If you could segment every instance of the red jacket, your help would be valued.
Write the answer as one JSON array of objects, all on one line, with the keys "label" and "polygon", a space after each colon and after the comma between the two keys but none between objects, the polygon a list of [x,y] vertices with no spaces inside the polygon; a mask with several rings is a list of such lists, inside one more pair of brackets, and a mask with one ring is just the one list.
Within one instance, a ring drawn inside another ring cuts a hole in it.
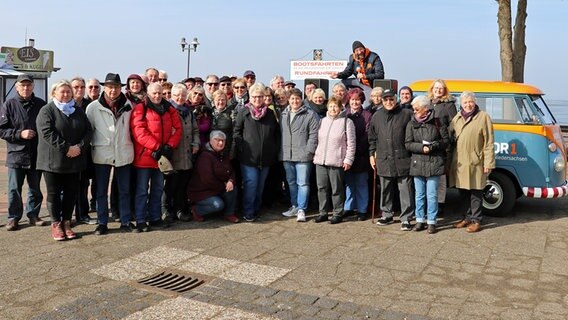
[{"label": "red jacket", "polygon": [[135,155],[133,165],[140,168],[158,168],[157,161],[152,158],[151,154],[159,149],[161,145],[167,144],[174,148],[176,148],[180,142],[182,134],[181,123],[177,111],[166,100],[162,100],[161,106],[167,110],[161,114],[151,105],[149,99],[145,97],[144,101],[136,105],[133,110],[131,116],[131,131],[133,138]]}]

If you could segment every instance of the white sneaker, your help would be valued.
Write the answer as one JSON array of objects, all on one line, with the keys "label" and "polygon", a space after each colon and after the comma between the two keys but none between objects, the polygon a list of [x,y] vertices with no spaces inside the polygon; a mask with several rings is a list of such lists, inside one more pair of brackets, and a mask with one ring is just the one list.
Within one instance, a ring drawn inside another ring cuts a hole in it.
[{"label": "white sneaker", "polygon": [[305,213],[303,209],[299,209],[298,211],[297,209],[297,222],[306,222],[306,218]]},{"label": "white sneaker", "polygon": [[286,211],[281,214],[286,217],[291,217],[296,216],[298,211],[297,207],[293,206]]}]

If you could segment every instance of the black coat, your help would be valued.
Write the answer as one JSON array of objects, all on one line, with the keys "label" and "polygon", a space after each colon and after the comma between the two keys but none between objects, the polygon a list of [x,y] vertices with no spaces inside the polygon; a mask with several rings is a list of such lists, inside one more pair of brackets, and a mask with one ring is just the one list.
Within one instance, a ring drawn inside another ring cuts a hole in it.
[{"label": "black coat", "polygon": [[[92,135],[92,128],[83,108],[75,108],[75,111],[68,117],[61,112],[52,101],[40,110],[36,122],[39,137],[38,150],[37,169],[44,171],[58,173],[77,173],[82,171],[86,168],[87,160],[87,152],[90,147],[90,143]],[[77,144],[81,145],[81,154],[73,159],[66,156],[70,147]]]},{"label": "black coat", "polygon": [[236,158],[244,165],[259,168],[269,167],[277,162],[278,152],[281,145],[280,129],[274,113],[270,109],[266,110],[266,114],[259,120],[253,119],[248,108],[244,108],[237,116],[234,128],[234,139],[236,154]]},{"label": "black coat", "polygon": [[[446,155],[445,150],[449,142],[449,136],[447,128],[439,119],[435,118],[434,111],[432,111],[427,119],[424,123],[419,123],[413,116],[411,121],[407,125],[405,143],[406,149],[412,153],[411,159],[410,176],[416,176],[426,177],[443,175],[445,172],[445,167]],[[425,142],[430,142],[430,152],[426,154],[424,151]]]},{"label": "black coat", "polygon": [[394,109],[389,111],[383,107],[375,112],[371,120],[371,124],[368,134],[370,155],[375,155],[377,174],[384,177],[402,177],[409,176],[410,162],[410,154],[405,147],[405,142],[406,126],[411,121],[412,113],[410,110],[401,108],[397,105]]},{"label": "black coat", "polygon": [[37,158],[38,135],[32,139],[22,139],[20,135],[22,130],[29,129],[34,130],[37,134],[36,119],[40,110],[46,103],[46,102],[32,94],[31,99],[26,101],[18,95],[6,101],[0,108],[0,138],[4,139],[7,143],[7,151],[6,166],[12,168],[35,169]]},{"label": "black coat", "polygon": [[457,109],[455,103],[452,96],[451,99],[446,101],[440,101],[432,100],[432,108],[435,113],[435,117],[439,119],[445,126],[449,127],[449,125],[452,120],[457,113]]},{"label": "black coat", "polygon": [[233,139],[233,135],[234,119],[236,116],[236,111],[232,111],[226,108],[220,112],[214,110],[212,116],[213,117],[211,130],[219,130],[225,133],[226,137],[225,148],[223,154],[232,158],[234,156]]}]

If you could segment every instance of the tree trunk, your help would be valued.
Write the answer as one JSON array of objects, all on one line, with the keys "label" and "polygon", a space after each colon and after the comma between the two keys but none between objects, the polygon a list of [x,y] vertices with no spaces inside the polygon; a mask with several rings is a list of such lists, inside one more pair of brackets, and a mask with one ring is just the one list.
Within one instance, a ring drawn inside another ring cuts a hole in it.
[{"label": "tree trunk", "polygon": [[513,76],[513,54],[512,37],[511,14],[511,5],[510,0],[497,0],[499,5],[497,17],[498,21],[500,45],[500,55],[501,65],[502,81],[514,81]]},{"label": "tree trunk", "polygon": [[524,80],[524,69],[526,53],[525,36],[526,21],[527,15],[527,0],[519,0],[518,2],[514,28],[513,49],[513,81],[522,83]]}]

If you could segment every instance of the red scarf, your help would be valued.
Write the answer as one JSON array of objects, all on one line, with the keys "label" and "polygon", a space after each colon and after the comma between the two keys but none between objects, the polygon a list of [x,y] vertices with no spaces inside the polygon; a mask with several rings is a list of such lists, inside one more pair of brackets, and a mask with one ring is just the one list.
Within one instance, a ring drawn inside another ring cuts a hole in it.
[{"label": "red scarf", "polygon": [[[369,48],[365,48],[365,52],[363,58],[359,60],[355,53],[353,53],[353,59],[359,63],[358,73],[359,73],[363,74],[363,78],[360,79],[362,83],[363,84],[369,86],[370,86],[370,83],[368,79],[366,79],[366,76],[365,71],[366,73],[365,59],[369,56],[370,52]],[[369,66],[369,68],[371,67],[373,66]]]}]

